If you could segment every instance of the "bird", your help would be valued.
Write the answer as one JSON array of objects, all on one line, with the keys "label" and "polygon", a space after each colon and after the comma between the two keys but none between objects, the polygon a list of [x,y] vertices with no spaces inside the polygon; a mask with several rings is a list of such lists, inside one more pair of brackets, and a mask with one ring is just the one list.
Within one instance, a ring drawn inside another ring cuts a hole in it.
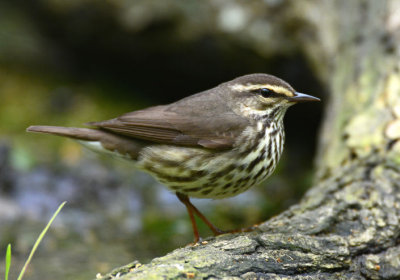
[{"label": "bird", "polygon": [[210,229],[215,236],[226,232],[214,226],[191,202],[189,197],[218,199],[235,196],[260,183],[272,174],[283,151],[285,137],[283,119],[288,108],[296,103],[321,100],[316,97],[295,91],[289,83],[275,76],[262,73],[257,73],[241,76],[210,89],[184,98],[167,105],[159,105],[127,113],[109,120],[85,123],[92,128],[35,125],[27,128],[27,132],[38,132],[68,137],[76,140],[83,145],[93,150],[119,156],[133,162],[135,167],[150,174],[172,191],[185,206],[192,224],[195,243],[199,242],[200,238],[195,218],[196,214]]}]

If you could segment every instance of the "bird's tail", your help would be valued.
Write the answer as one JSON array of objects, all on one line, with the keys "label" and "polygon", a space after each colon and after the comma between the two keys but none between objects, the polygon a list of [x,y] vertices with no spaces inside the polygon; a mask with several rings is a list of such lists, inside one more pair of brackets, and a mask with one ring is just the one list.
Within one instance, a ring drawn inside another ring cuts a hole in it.
[{"label": "bird's tail", "polygon": [[114,134],[113,133],[98,129],[51,126],[31,126],[27,128],[27,132],[33,132],[44,133],[67,137],[77,140],[82,144],[93,150],[100,152],[112,153],[117,156],[136,160],[141,149],[146,144],[142,141]]},{"label": "bird's tail", "polygon": [[99,141],[105,134],[105,132],[96,129],[82,128],[69,127],[51,126],[31,126],[27,128],[27,132],[34,132],[50,134],[67,137],[79,140],[90,141]]}]

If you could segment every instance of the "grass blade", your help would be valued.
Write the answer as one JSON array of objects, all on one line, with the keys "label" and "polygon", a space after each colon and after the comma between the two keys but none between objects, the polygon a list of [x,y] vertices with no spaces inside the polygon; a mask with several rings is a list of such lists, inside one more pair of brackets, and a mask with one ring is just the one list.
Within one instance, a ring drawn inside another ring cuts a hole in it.
[{"label": "grass blade", "polygon": [[6,252],[6,256],[5,263],[6,264],[5,269],[5,280],[8,280],[9,273],[11,265],[11,244],[8,244]]},{"label": "grass blade", "polygon": [[52,223],[63,207],[66,203],[66,201],[64,201],[58,208],[56,212],[53,215],[48,223],[39,236],[34,245],[30,253],[28,258],[25,263],[17,279],[17,280],[21,280],[35,252],[41,241],[48,230]]}]

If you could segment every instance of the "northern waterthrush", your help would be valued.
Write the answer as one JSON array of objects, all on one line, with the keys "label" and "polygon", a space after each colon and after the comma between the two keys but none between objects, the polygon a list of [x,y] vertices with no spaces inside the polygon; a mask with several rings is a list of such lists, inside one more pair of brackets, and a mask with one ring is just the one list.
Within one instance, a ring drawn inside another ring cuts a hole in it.
[{"label": "northern waterthrush", "polygon": [[190,201],[188,197],[207,198],[223,198],[233,196],[243,192],[267,178],[274,170],[283,150],[284,138],[283,117],[288,107],[298,102],[319,101],[316,97],[296,92],[288,83],[274,76],[265,74],[251,74],[242,76],[211,89],[185,98],[171,104],[153,107],[128,113],[114,119],[87,123],[95,129],[51,126],[30,126],[27,131],[47,133],[73,138],[92,149],[112,153],[133,161],[138,168],[151,174],[176,194],[180,201],[184,203],[188,211],[193,228],[196,243],[200,239],[194,215],[198,215],[210,228],[215,235],[223,232],[210,223]]}]

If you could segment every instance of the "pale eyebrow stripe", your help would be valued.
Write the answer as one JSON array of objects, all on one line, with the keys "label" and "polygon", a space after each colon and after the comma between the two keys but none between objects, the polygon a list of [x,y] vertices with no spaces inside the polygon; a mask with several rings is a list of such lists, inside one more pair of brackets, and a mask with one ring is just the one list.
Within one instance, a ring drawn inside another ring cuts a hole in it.
[{"label": "pale eyebrow stripe", "polygon": [[247,85],[239,84],[233,84],[235,85],[231,85],[230,87],[232,90],[240,92],[253,90],[263,88],[267,88],[272,90],[277,93],[285,95],[289,97],[295,96],[294,95],[292,92],[285,88],[280,86],[267,84],[251,84]]}]

